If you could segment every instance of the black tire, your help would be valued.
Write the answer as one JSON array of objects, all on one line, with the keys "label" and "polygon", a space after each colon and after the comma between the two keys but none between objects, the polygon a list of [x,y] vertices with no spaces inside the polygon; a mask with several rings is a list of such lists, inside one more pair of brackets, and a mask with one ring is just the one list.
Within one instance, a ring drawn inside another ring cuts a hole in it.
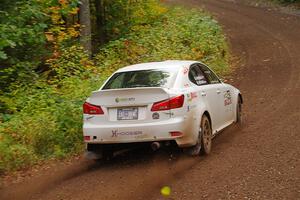
[{"label": "black tire", "polygon": [[242,101],[240,97],[238,97],[238,99],[236,109],[236,123],[237,125],[241,125],[242,123]]},{"label": "black tire", "polygon": [[112,146],[103,146],[102,151],[102,159],[107,160],[107,161],[112,159],[114,154],[114,148],[113,150]]},{"label": "black tire", "polygon": [[193,147],[188,148],[188,154],[192,156],[203,155],[209,154],[211,152],[212,140],[212,132],[210,122],[207,116],[205,115],[203,115],[201,121],[199,130],[198,139],[196,145],[192,146]]}]

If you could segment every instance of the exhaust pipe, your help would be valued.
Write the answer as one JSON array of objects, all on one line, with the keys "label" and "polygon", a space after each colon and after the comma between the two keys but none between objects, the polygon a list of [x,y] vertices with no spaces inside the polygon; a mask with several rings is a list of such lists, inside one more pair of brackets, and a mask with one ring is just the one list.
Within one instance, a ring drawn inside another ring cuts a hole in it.
[{"label": "exhaust pipe", "polygon": [[102,155],[98,153],[90,151],[85,151],[83,157],[88,160],[98,160],[102,158]]},{"label": "exhaust pipe", "polygon": [[151,142],[151,147],[153,151],[154,151],[158,150],[161,146],[162,145],[158,142],[153,142],[152,144]]}]

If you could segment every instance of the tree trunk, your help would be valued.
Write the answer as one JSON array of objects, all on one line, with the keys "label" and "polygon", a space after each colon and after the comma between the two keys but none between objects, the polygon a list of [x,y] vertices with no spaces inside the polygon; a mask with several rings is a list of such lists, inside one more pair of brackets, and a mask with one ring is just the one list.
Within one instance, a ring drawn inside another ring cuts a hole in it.
[{"label": "tree trunk", "polygon": [[105,5],[104,0],[95,0],[96,16],[96,29],[97,39],[101,45],[105,43],[106,39],[106,34],[104,29],[105,19]]},{"label": "tree trunk", "polygon": [[91,34],[91,26],[90,13],[90,9],[89,0],[81,0],[80,9],[80,14],[79,12],[80,17],[81,31],[80,42],[81,44],[88,53],[91,58],[92,51]]}]

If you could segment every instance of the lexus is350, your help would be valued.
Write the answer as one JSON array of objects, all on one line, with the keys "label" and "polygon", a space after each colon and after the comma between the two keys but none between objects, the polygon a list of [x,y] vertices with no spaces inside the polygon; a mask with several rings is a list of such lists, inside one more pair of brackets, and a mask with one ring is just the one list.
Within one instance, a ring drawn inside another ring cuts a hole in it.
[{"label": "lexus is350", "polygon": [[83,105],[83,128],[84,140],[87,145],[87,151],[96,153],[105,157],[113,154],[113,152],[118,146],[136,144],[152,144],[154,147],[167,142],[175,142],[179,148],[187,149],[190,155],[209,154],[212,146],[212,138],[221,130],[233,123],[241,123],[241,116],[242,96],[239,90],[231,85],[222,82],[214,72],[209,67],[202,63],[197,61],[177,61],[169,61],[146,63],[133,65],[122,68],[112,74],[98,91],[93,92]]}]

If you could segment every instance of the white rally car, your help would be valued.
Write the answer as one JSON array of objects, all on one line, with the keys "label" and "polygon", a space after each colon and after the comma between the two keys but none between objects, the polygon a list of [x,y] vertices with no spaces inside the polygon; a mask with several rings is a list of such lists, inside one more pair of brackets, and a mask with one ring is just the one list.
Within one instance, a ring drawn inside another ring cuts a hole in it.
[{"label": "white rally car", "polygon": [[164,61],[132,65],[118,70],[108,79],[98,91],[93,92],[83,105],[84,118],[83,127],[84,140],[87,145],[87,151],[92,152],[106,156],[111,155],[115,148],[124,144],[143,143],[148,143],[157,148],[162,144],[171,141],[175,141],[180,148],[186,148],[191,155],[206,154],[210,154],[211,148],[212,138],[221,130],[235,122],[238,123],[241,121],[241,111],[242,97],[240,91],[234,87],[221,81],[215,74],[215,73],[204,64],[196,61]]}]

